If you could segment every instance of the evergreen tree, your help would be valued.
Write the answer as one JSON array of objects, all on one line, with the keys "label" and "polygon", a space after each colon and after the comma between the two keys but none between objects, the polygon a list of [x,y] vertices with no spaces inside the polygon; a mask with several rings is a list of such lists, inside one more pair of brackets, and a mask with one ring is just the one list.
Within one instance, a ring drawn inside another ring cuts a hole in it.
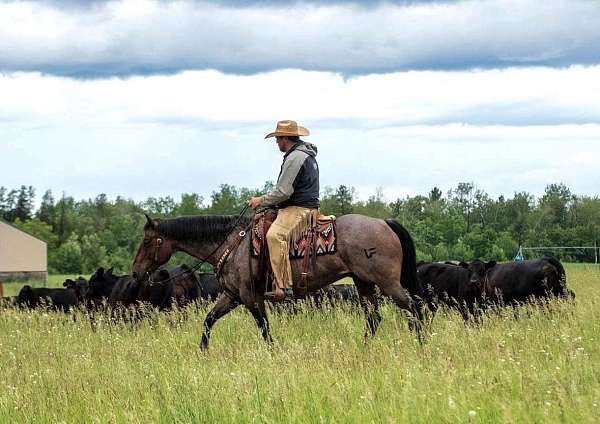
[{"label": "evergreen tree", "polygon": [[5,196],[3,209],[4,209],[3,217],[6,221],[13,222],[17,218],[16,213],[16,208],[17,198],[18,192],[12,188]]},{"label": "evergreen tree", "polygon": [[55,214],[56,216],[55,203],[54,198],[51,190],[47,190],[43,195],[41,204],[39,209],[36,215],[39,220],[48,224],[53,227],[55,226]]},{"label": "evergreen tree", "polygon": [[18,219],[22,221],[25,221],[31,218],[33,214],[34,202],[35,198],[34,190],[32,186],[27,187],[22,185],[18,192],[14,209],[12,213],[12,217],[11,221]]},{"label": "evergreen tree", "polygon": [[353,212],[353,205],[352,205],[355,193],[355,188],[349,188],[344,185],[340,185],[336,190],[334,198],[335,200],[335,210],[334,214],[338,215],[342,215],[349,214]]},{"label": "evergreen tree", "polygon": [[442,198],[442,191],[437,187],[435,187],[430,191],[429,196],[429,200],[432,202],[436,202],[441,200]]},{"label": "evergreen tree", "polygon": [[0,219],[4,218],[7,210],[6,207],[6,201],[7,190],[4,186],[0,186]]}]

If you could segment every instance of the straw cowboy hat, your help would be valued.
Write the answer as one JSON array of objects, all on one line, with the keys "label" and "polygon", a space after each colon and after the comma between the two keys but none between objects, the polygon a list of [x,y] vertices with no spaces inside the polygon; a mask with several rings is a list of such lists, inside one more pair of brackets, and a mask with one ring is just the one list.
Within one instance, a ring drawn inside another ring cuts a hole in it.
[{"label": "straw cowboy hat", "polygon": [[265,136],[265,139],[276,136],[308,136],[310,133],[308,129],[298,125],[296,121],[289,120],[278,121],[277,125],[276,130],[272,132]]}]

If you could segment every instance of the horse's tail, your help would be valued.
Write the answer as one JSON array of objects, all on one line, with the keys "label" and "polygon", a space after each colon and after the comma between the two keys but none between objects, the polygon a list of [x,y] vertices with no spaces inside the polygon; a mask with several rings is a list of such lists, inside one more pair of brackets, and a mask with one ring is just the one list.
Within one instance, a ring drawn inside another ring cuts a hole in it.
[{"label": "horse's tail", "polygon": [[558,273],[557,277],[557,281],[553,282],[555,283],[551,288],[554,295],[561,296],[569,296],[572,292],[567,289],[566,283],[566,273],[562,264],[558,259],[552,256],[545,256],[543,259],[547,261],[556,268]]},{"label": "horse's tail", "polygon": [[394,219],[386,219],[385,221],[395,233],[400,240],[403,252],[401,275],[401,286],[407,289],[413,299],[417,296],[419,303],[424,297],[424,291],[422,286],[417,277],[416,256],[416,250],[412,238],[406,229]]}]

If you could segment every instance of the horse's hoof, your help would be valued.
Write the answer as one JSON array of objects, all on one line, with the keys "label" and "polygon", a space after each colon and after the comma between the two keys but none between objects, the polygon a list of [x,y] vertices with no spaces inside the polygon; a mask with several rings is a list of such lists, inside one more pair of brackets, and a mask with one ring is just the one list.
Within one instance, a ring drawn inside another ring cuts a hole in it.
[{"label": "horse's hoof", "polygon": [[201,352],[206,352],[208,349],[208,340],[207,340],[203,338],[200,343],[199,348]]}]

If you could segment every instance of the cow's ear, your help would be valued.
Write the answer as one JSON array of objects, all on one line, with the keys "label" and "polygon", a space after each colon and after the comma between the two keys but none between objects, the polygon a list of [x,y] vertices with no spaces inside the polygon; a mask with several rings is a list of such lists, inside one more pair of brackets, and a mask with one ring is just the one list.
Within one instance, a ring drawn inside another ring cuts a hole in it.
[{"label": "cow's ear", "polygon": [[497,263],[497,262],[492,260],[492,261],[487,262],[485,265],[485,269],[487,270],[493,268]]},{"label": "cow's ear", "polygon": [[469,265],[469,264],[463,261],[462,261],[457,265],[463,268],[468,269]]},{"label": "cow's ear", "polygon": [[74,286],[75,282],[73,281],[74,280],[68,279],[64,281],[63,284],[64,287],[67,287],[73,284]]}]

